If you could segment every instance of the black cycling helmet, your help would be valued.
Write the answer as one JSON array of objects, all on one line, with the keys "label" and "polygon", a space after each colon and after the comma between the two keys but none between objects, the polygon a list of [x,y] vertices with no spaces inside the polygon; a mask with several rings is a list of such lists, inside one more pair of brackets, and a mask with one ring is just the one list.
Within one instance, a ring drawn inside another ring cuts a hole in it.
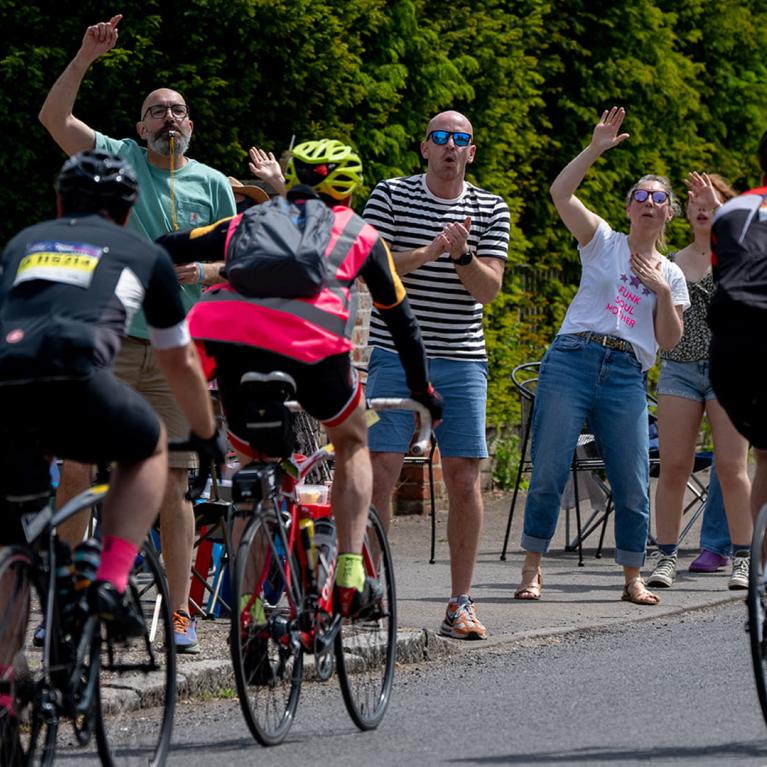
[{"label": "black cycling helmet", "polygon": [[138,183],[135,173],[127,161],[109,152],[94,150],[89,150],[74,155],[65,162],[56,181],[56,190],[62,201],[62,208],[65,213],[106,211],[113,215],[122,216],[128,211],[137,199]]}]

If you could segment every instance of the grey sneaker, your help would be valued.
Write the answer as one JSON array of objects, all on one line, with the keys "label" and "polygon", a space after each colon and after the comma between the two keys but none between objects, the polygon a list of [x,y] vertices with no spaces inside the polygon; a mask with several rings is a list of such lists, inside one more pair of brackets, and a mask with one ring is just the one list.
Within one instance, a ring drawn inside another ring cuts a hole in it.
[{"label": "grey sneaker", "polygon": [[733,564],[732,573],[728,585],[729,590],[743,590],[748,589],[749,581],[750,556],[738,556],[737,554],[733,556]]},{"label": "grey sneaker", "polygon": [[672,586],[676,576],[677,562],[677,558],[676,554],[669,556],[660,554],[656,565],[651,574],[646,580],[646,584],[650,586],[667,588]]}]

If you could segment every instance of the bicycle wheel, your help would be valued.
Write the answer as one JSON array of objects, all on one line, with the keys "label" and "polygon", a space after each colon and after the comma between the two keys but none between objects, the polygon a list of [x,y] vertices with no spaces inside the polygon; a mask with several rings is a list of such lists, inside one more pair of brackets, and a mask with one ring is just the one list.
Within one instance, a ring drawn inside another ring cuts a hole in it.
[{"label": "bicycle wheel", "polygon": [[748,611],[748,624],[752,659],[754,668],[754,674],[758,696],[764,719],[767,724],[767,625],[767,575],[766,571],[767,555],[767,542],[765,536],[767,529],[767,504],[761,509],[756,522],[752,542],[747,601]]},{"label": "bicycle wheel", "polygon": [[135,605],[139,606],[147,625],[144,636],[128,640],[110,638],[103,623],[93,651],[100,652],[100,664],[98,700],[100,707],[96,725],[96,737],[99,755],[104,765],[164,765],[170,745],[176,700],[176,662],[172,620],[166,580],[151,543],[147,542],[142,548],[131,573],[128,588]]},{"label": "bicycle wheel", "polygon": [[363,730],[375,729],[382,720],[388,705],[393,681],[396,650],[396,599],[393,566],[387,539],[377,511],[370,507],[363,549],[363,559],[367,576],[377,578],[383,589],[383,599],[374,616],[345,620],[334,643],[340,684],[347,710],[356,726]]},{"label": "bicycle wheel", "polygon": [[45,575],[39,570],[30,553],[21,547],[9,547],[0,552],[0,765],[47,765],[53,763],[57,737],[57,724],[43,720],[39,697],[44,679],[42,652],[34,650],[32,640],[33,629],[43,621],[43,596],[46,592]]},{"label": "bicycle wheel", "polygon": [[[235,562],[232,600],[233,610],[230,641],[234,675],[244,717],[255,739],[264,746],[276,745],[284,739],[291,726],[299,700],[304,655],[297,636],[297,606],[303,603],[294,556],[285,554],[279,531],[280,526],[273,509],[264,509],[251,518],[246,527],[237,551]],[[287,570],[289,586],[285,586]]]}]

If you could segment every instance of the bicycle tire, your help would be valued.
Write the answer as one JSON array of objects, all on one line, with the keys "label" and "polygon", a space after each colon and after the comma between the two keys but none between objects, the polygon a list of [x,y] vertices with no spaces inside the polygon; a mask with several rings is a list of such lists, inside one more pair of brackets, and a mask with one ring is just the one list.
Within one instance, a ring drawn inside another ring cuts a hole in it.
[{"label": "bicycle tire", "polygon": [[363,549],[363,559],[367,576],[377,578],[383,589],[383,599],[376,618],[345,619],[335,641],[335,649],[339,681],[347,711],[355,724],[361,731],[375,729],[381,722],[388,706],[394,677],[396,653],[396,593],[392,559],[387,539],[377,511],[370,507]]},{"label": "bicycle tire", "polygon": [[[270,746],[281,743],[291,727],[299,700],[303,666],[303,651],[286,630],[295,623],[303,598],[294,557],[274,550],[280,524],[273,509],[261,509],[247,524],[238,548],[234,566],[230,643],[234,675],[242,712],[252,734],[261,745]],[[286,562],[290,563],[291,585],[286,589],[284,575]]]},{"label": "bicycle tire", "polygon": [[[161,765],[165,763],[171,742],[176,696],[176,659],[172,617],[166,579],[152,544],[145,541],[132,570],[128,587],[135,605],[139,605],[146,622],[146,635],[129,641],[109,639],[104,624],[93,645],[93,652],[100,653],[97,698],[98,710],[95,730],[98,752],[103,765],[110,767],[133,765]],[[146,678],[130,692],[120,688],[121,678],[142,673]],[[162,706],[162,715],[158,716],[157,708]],[[109,690],[111,683],[118,687]]]},{"label": "bicycle tire", "polygon": [[757,693],[763,716],[767,725],[767,581],[766,564],[767,554],[765,538],[767,531],[767,504],[761,509],[756,522],[751,547],[751,555],[749,575],[749,585],[747,597],[749,638]]},{"label": "bicycle tire", "polygon": [[[44,582],[45,572],[41,570],[30,552],[22,547],[10,546],[0,553],[0,593],[2,600],[0,611],[0,664],[13,670],[5,677],[10,681],[9,690],[3,689],[3,694],[9,694],[13,699],[14,716],[6,707],[0,707],[0,764],[51,765],[55,756],[58,726],[55,722],[46,722],[42,715],[38,693],[45,675],[43,663],[38,659],[39,653],[31,652],[34,624],[42,622],[45,602],[42,596],[48,592]],[[19,727],[19,721],[28,720],[28,727]]]}]

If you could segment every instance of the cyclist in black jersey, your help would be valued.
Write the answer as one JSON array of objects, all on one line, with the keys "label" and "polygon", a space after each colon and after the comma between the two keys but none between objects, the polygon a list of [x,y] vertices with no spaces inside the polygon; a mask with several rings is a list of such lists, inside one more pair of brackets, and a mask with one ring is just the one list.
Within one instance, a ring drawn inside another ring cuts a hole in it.
[{"label": "cyclist in black jersey", "polygon": [[[4,437],[0,443],[0,499],[16,500],[37,490],[41,509],[49,497],[48,463],[52,455],[87,463],[116,462],[103,512],[103,555],[88,597],[92,610],[127,634],[140,633],[144,625],[123,597],[134,558],[158,511],[167,478],[167,443],[161,422],[143,398],[112,375],[111,366],[132,316],[143,306],[152,331],[152,340],[162,371],[192,427],[192,440],[204,455],[221,462],[224,456],[223,438],[218,434],[198,357],[189,335],[173,266],[165,250],[124,228],[137,194],[136,177],[127,162],[106,152],[86,151],[69,158],[57,179],[57,219],[31,226],[15,236],[4,249],[0,267],[0,400],[2,404]],[[0,531],[0,545],[13,543],[24,533],[19,519],[4,519]]]},{"label": "cyclist in black jersey", "polygon": [[716,210],[711,231],[712,267],[715,289],[709,308],[708,321],[712,331],[710,351],[710,378],[716,395],[738,431],[751,442],[756,464],[751,493],[751,509],[754,520],[767,500],[767,396],[764,330],[767,326],[767,131],[760,140],[758,155],[762,173],[761,186],[728,201]]}]

